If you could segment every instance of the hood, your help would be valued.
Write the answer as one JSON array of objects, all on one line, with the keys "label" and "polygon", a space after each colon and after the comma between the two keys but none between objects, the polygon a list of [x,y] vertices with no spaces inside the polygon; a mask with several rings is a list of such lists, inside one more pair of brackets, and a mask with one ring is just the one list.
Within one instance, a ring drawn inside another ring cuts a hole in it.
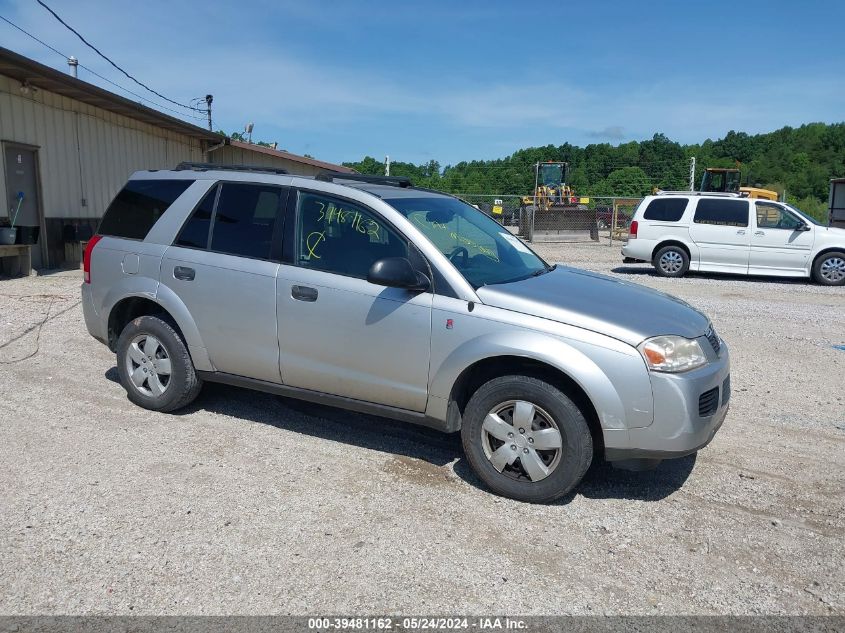
[{"label": "hood", "polygon": [[601,333],[635,346],[647,338],[659,335],[677,335],[694,339],[705,334],[709,325],[709,319],[680,299],[636,284],[599,274],[568,267],[557,266],[548,273],[512,283],[483,286],[476,291],[483,304],[553,320],[562,323]]}]

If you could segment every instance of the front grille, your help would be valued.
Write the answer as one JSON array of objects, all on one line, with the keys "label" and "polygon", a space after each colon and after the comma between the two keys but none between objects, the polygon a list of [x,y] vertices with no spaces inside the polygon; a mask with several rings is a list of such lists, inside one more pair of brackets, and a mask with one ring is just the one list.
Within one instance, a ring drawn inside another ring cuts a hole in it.
[{"label": "front grille", "polygon": [[706,336],[712,347],[714,351],[718,354],[720,350],[721,346],[721,342],[718,336],[715,331],[711,325],[707,331]]},{"label": "front grille", "polygon": [[703,393],[699,399],[699,417],[707,417],[713,415],[718,410],[719,404],[719,387],[714,387],[714,388]]},{"label": "front grille", "polygon": [[730,375],[723,380],[722,391],[722,399],[721,406],[725,406],[728,402],[730,398],[731,394],[731,382]]}]

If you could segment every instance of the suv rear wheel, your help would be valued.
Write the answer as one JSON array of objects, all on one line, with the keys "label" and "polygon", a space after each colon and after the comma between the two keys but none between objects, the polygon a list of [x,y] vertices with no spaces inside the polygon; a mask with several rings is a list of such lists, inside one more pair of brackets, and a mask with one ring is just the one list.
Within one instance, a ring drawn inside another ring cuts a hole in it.
[{"label": "suv rear wheel", "polygon": [[678,246],[670,245],[659,249],[654,256],[653,263],[658,275],[666,277],[681,277],[685,275],[689,268],[689,257],[684,249]]},{"label": "suv rear wheel", "polygon": [[814,280],[819,284],[831,286],[838,286],[845,285],[845,252],[829,252],[819,257],[814,263],[812,271]]},{"label": "suv rear wheel", "polygon": [[488,381],[472,396],[465,410],[462,428],[462,443],[467,457],[476,473],[495,493],[518,500],[538,503],[553,501],[570,492],[582,479],[592,460],[593,450],[592,438],[584,415],[568,396],[552,385],[535,378],[524,376],[505,376]]},{"label": "suv rear wheel", "polygon": [[141,316],[129,322],[124,328],[117,342],[117,367],[121,383],[133,403],[150,410],[168,412],[185,406],[195,399],[202,387],[202,382],[197,376],[185,344],[174,328],[164,320],[153,316]]}]

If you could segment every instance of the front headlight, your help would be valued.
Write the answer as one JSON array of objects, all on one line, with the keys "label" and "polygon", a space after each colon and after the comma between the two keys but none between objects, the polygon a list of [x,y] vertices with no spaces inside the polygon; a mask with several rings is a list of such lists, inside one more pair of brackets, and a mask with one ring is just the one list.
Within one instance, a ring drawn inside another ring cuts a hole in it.
[{"label": "front headlight", "polygon": [[708,362],[697,340],[693,340],[678,336],[658,336],[646,340],[638,347],[650,370],[675,373],[687,371],[704,365]]}]

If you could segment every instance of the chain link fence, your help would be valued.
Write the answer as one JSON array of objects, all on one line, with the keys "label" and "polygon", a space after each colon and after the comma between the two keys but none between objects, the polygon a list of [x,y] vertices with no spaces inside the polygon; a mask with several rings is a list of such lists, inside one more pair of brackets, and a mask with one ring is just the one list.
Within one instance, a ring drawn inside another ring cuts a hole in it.
[{"label": "chain link fence", "polygon": [[643,198],[608,196],[566,196],[556,199],[524,197],[513,195],[455,194],[459,197],[496,220],[512,232],[531,242],[596,241],[605,238],[611,241],[624,239],[635,210]]}]

